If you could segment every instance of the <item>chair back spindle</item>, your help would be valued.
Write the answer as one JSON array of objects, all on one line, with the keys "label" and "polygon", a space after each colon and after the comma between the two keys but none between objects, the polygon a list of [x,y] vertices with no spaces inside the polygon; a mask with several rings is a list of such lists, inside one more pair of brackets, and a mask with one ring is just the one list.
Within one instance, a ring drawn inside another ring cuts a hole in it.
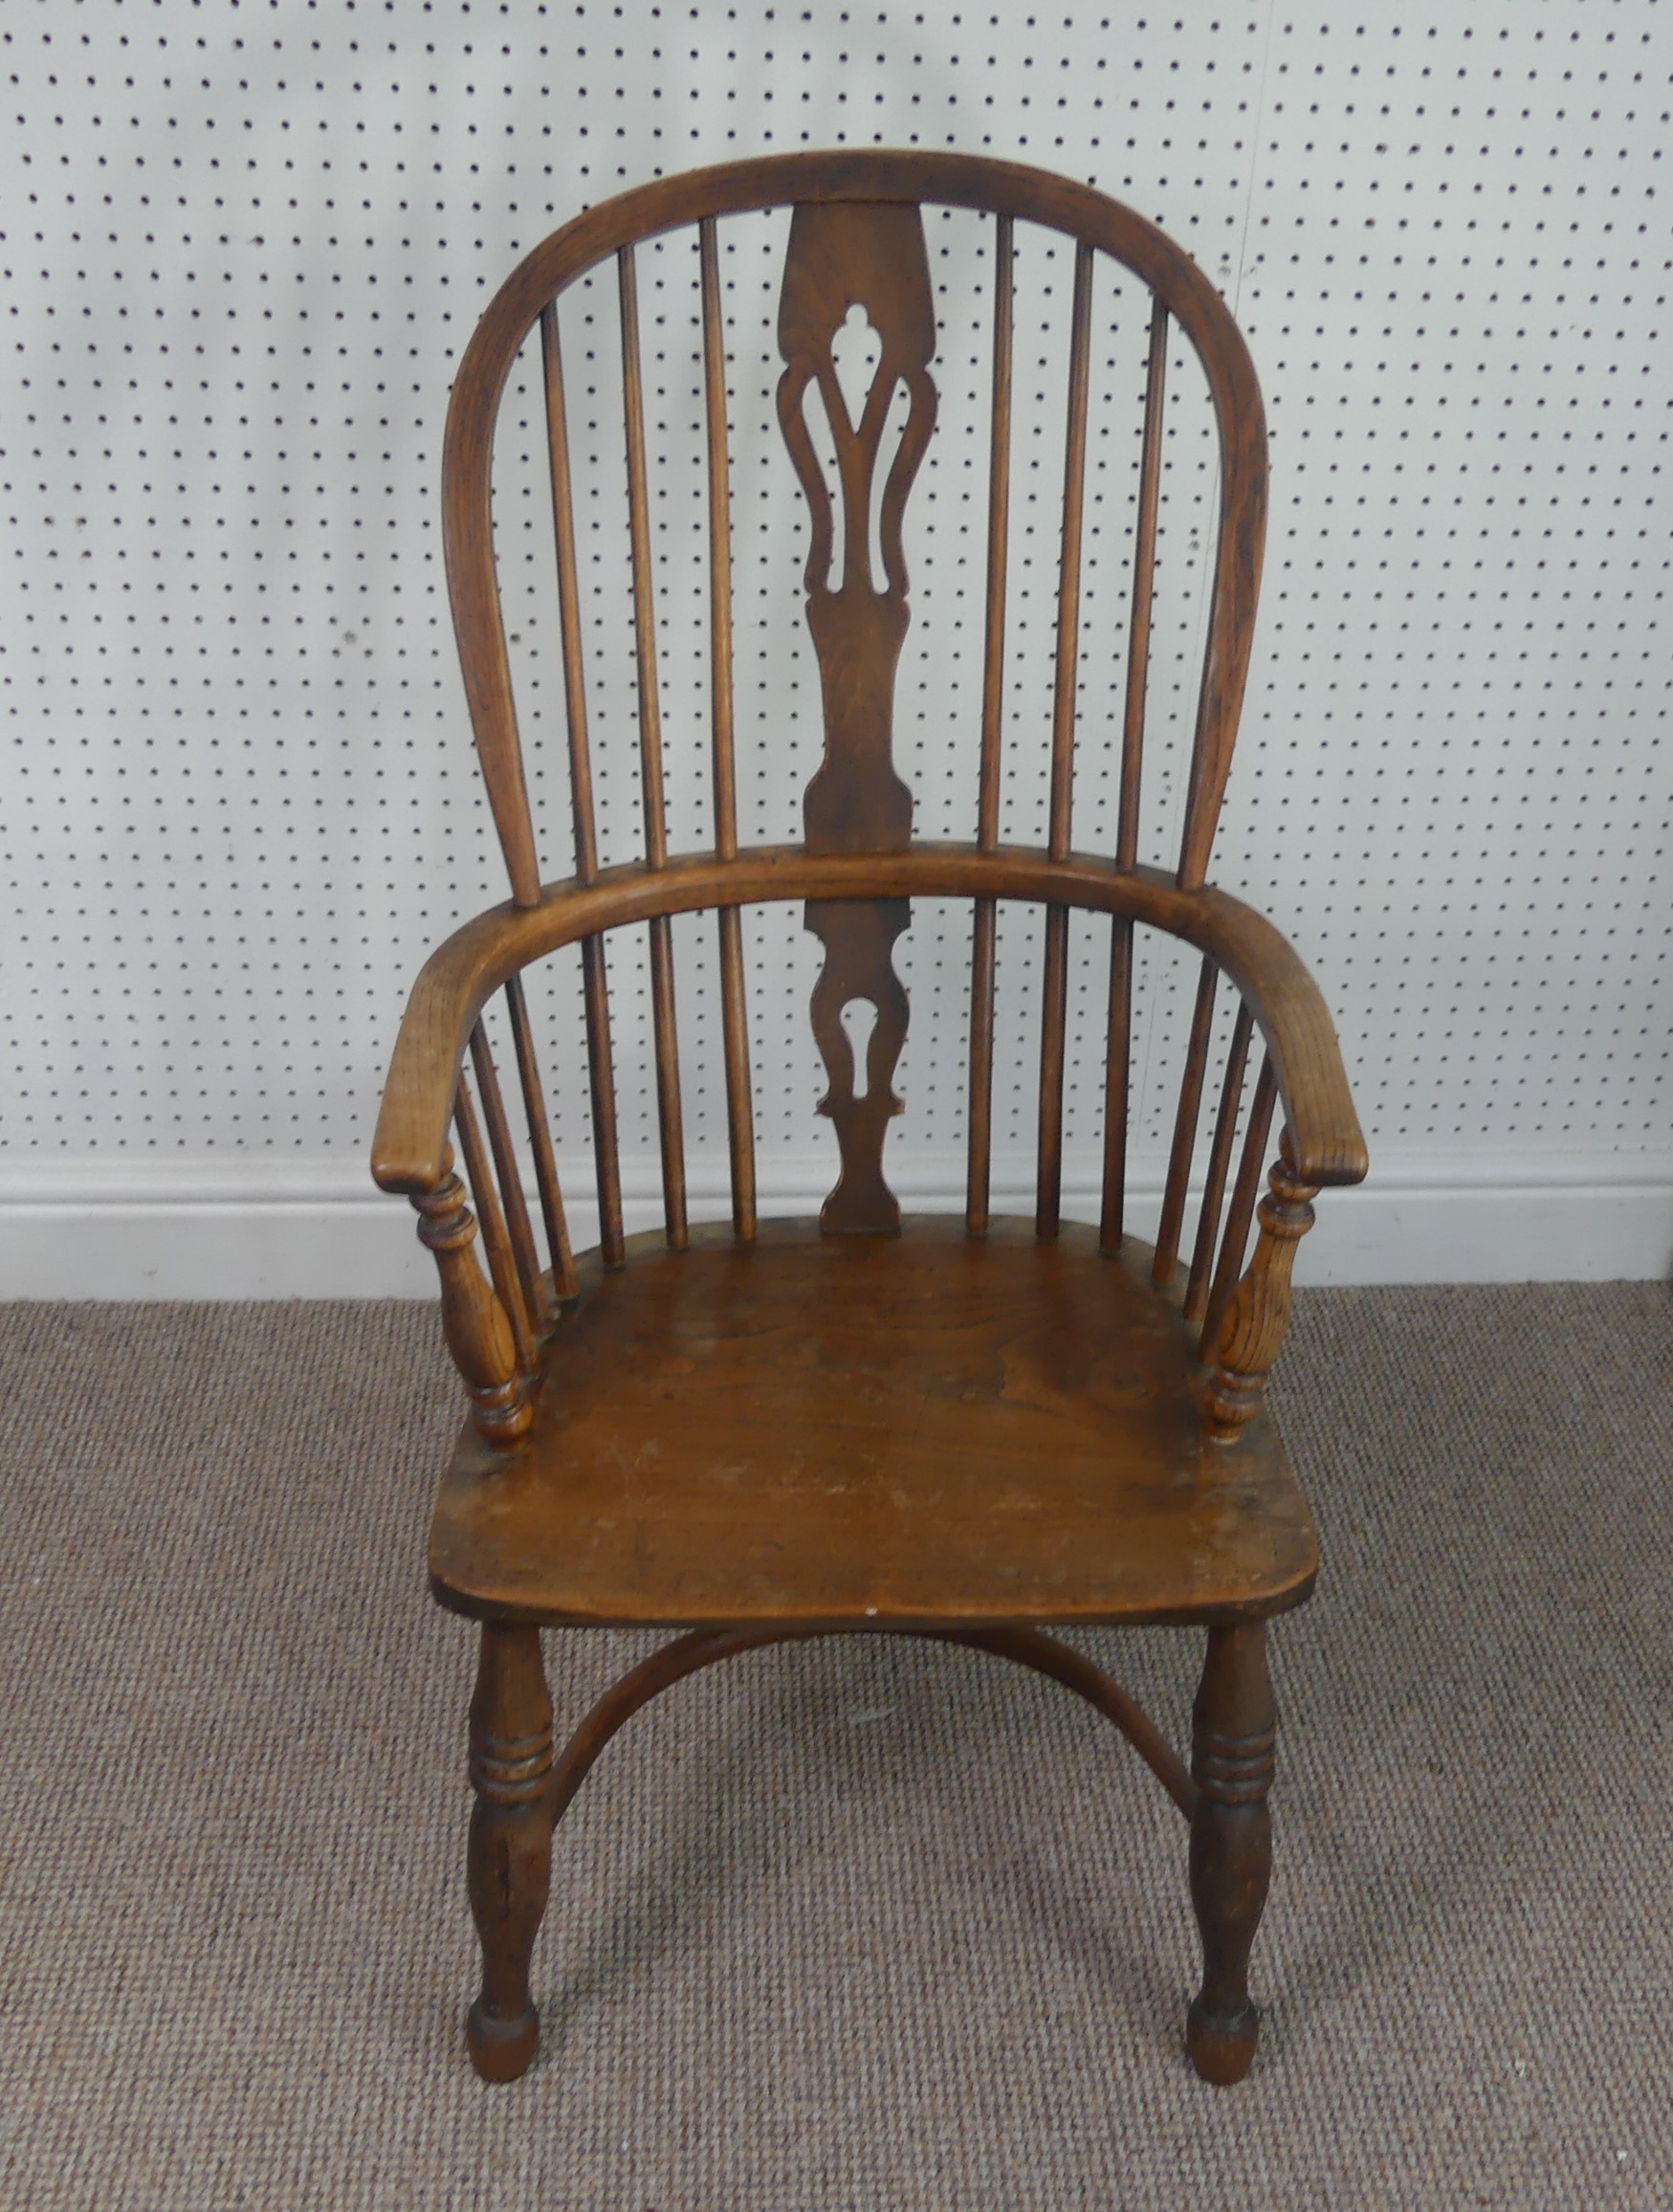
[{"label": "chair back spindle", "polygon": [[[1130,870],[1136,862],[1160,485],[1168,311],[1159,296],[1153,302],[1147,367],[1126,684],[1116,852],[1116,867]],[[1112,923],[1107,1036],[1105,1139],[1099,1241],[1106,1251],[1118,1250],[1124,1231],[1131,1075],[1134,933],[1132,921],[1117,918]]]},{"label": "chair back spindle", "polygon": [[513,975],[507,983],[506,998],[544,1226],[546,1229],[555,1295],[561,1302],[577,1296],[579,1285],[556,1162],[550,1125],[536,1054],[525,992],[520,974]]},{"label": "chair back spindle", "polygon": [[[715,851],[721,860],[734,859],[737,852],[734,691],[730,469],[725,357],[715,222],[709,216],[698,225],[709,499],[711,611],[711,680]],[[753,1104],[749,1059],[746,994],[740,915],[735,906],[721,908],[718,918],[723,1044],[734,1231],[742,1240],[754,1238],[757,1218]]]},{"label": "chair back spindle", "polygon": [[1225,1183],[1244,1084],[1247,1057],[1253,1024],[1249,1009],[1245,1004],[1239,1006],[1228,1051],[1222,1093],[1200,1206],[1198,1229],[1183,1307],[1185,1320],[1196,1322],[1202,1318]]},{"label": "chair back spindle", "polygon": [[517,1155],[486,1031],[480,1020],[472,1031],[470,1046],[495,1172],[502,1201],[520,1299],[520,1310],[530,1334],[538,1339],[547,1333],[551,1318]]},{"label": "chair back spindle", "polygon": [[[598,859],[574,523],[572,476],[559,322],[555,299],[542,308],[539,320],[557,562],[577,880],[585,886],[598,877]],[[583,942],[583,967],[602,1252],[607,1266],[622,1264],[624,1241],[605,952],[602,937]]]},{"label": "chair back spindle", "polygon": [[[1067,860],[1070,851],[1090,360],[1092,253],[1083,242],[1076,249],[1068,380],[1048,814],[1048,855],[1054,860]],[[1056,1236],[1060,1223],[1064,1092],[1067,1039],[1068,910],[1055,903],[1048,906],[1046,917],[1035,1232],[1043,1237]]]},{"label": "chair back spindle", "polygon": [[[1014,292],[1014,229],[1012,217],[1001,213],[995,220],[994,271],[994,318],[984,656],[977,845],[982,853],[993,853],[998,844],[1008,542]],[[989,1216],[994,1019],[997,940],[997,900],[979,896],[974,905],[966,1213],[967,1233],[985,1234]]]},{"label": "chair back spindle", "polygon": [[[649,868],[664,869],[668,858],[663,750],[656,648],[636,275],[633,249],[629,243],[617,254],[624,378],[624,402],[646,854]],[[675,1250],[688,1243],[683,1128],[671,921],[659,916],[649,923],[652,1021],[666,1236]]]},{"label": "chair back spindle", "polygon": [[1269,1055],[1264,1055],[1257,1081],[1214,1279],[1202,1323],[1200,1342],[1211,1349],[1218,1341],[1228,1304],[1243,1269],[1264,1169],[1276,1093],[1274,1074]]},{"label": "chair back spindle", "polygon": [[1145,719],[1154,604],[1169,317],[1159,298],[1153,303],[1147,368],[1126,683],[1121,778],[1116,847],[1116,866],[1131,869],[1137,859]]},{"label": "chair back spindle", "polygon": [[536,1338],[513,1255],[500,1190],[491,1165],[468,1079],[461,1072],[456,1094],[455,1122],[471,1195],[475,1204],[494,1291],[510,1327],[518,1373],[525,1375],[533,1369]]},{"label": "chair back spindle", "polygon": [[1173,1141],[1166,1177],[1153,1267],[1153,1282],[1163,1289],[1171,1282],[1178,1259],[1190,1171],[1195,1150],[1209,1048],[1219,971],[1211,957],[1202,962],[1192,1016]]}]

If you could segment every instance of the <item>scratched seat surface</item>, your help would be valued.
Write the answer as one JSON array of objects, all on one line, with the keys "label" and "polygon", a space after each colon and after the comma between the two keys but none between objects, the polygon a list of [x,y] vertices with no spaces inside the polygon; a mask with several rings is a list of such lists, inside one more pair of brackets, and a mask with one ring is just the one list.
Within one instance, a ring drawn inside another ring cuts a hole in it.
[{"label": "scratched seat surface", "polygon": [[1193,1333],[1149,1282],[1150,1248],[1129,1241],[1118,1258],[1100,1253],[1094,1232],[1067,1223],[1054,1240],[1037,1239],[1031,1223],[997,1222],[985,1238],[967,1237],[961,1220],[909,1219],[899,1238],[821,1236],[814,1223],[764,1223],[752,1244],[702,1228],[680,1253],[653,1235],[632,1240],[626,1269],[581,1262],[581,1290],[546,1347],[534,1424],[516,1449],[497,1451],[468,1427],[441,1489],[429,1557],[436,1594],[459,1610],[567,1622],[720,1623],[764,1620],[902,1623],[1191,1619],[1273,1612],[1306,1596],[1317,1566],[1312,1522],[1270,1417],[1262,1413],[1231,1448],[1211,1442],[1190,1385]]}]

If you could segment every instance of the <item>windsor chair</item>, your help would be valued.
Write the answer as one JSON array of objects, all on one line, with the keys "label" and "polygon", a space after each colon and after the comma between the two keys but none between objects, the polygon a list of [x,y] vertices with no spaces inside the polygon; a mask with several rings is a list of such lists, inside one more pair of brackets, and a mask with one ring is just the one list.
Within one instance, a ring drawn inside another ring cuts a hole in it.
[{"label": "windsor chair", "polygon": [[[598,205],[530,253],[488,307],[463,357],[443,455],[446,566],[475,741],[514,896],[458,931],[423,967],[399,1033],[374,1146],[377,1183],[409,1196],[440,1272],[445,1333],[471,1404],[434,1516],[429,1561],[437,1600],[481,1625],[471,1720],[468,1883],[484,1965],[466,2042],[481,2076],[515,2079],[538,2045],[529,1972],[557,1823],[612,1732],[657,1691],[729,1654],[788,1639],[885,1630],[976,1648],[1050,1675],[1114,1721],[1184,1814],[1204,1971],[1185,2037],[1199,2074],[1224,2084],[1247,2072],[1257,2039],[1246,1968],[1267,1884],[1275,1716],[1265,1657],[1267,1621],[1309,1596],[1318,1564],[1312,1522],[1262,1395],[1288,1320],[1290,1262],[1319,1187],[1359,1181],[1367,1161],[1329,1015],[1304,966],[1267,921],[1204,881],[1248,666],[1266,498],[1263,408],[1244,343],[1204,275],[1152,224],[1085,187],[989,160],[914,151],[774,156],[656,183]],[[936,319],[921,210],[928,204],[991,218],[992,420],[984,676],[973,843],[922,842],[892,750],[892,691],[909,622],[902,523],[936,413]],[[717,234],[730,216],[791,209],[779,304],[779,421],[810,521],[804,608],[822,680],[825,747],[797,845],[740,846],[735,733],[727,375]],[[668,850],[635,245],[694,232],[706,412],[713,849]],[[1000,840],[1017,225],[1054,231],[1073,251],[1047,837],[1042,848]],[[583,623],[558,296],[613,260],[618,279],[645,856],[601,867],[588,731]],[[1151,296],[1114,854],[1071,848],[1092,284],[1103,256],[1137,276]],[[541,886],[495,564],[489,479],[494,423],[515,357],[538,326],[549,449],[576,864],[571,878]],[[1178,860],[1164,871],[1137,860],[1170,322],[1199,355],[1220,434],[1220,483],[1208,620]],[[797,899],[825,954],[810,1006],[841,1169],[819,1221],[758,1221],[741,909]],[[893,954],[917,898],[974,902],[963,1216],[903,1219],[882,1167],[909,1008]],[[1173,934],[1201,954],[1156,1244],[1125,1229],[1134,924]],[[1044,906],[1037,1201],[1033,1221],[989,1217],[998,902]],[[729,1227],[689,1223],[671,918],[715,915],[732,1194]],[[580,945],[601,1243],[572,1252],[522,972],[556,948]],[[1061,1219],[1069,913],[1111,918],[1102,1213],[1096,1228]],[[605,938],[647,928],[665,1228],[625,1236]],[[1207,1631],[1189,1767],[1129,1697],[1051,1626],[1193,1623]],[[685,1631],[618,1682],[558,1752],[539,1634],[542,1625],[662,1625]],[[548,1263],[543,1265],[483,1016],[503,992]],[[833,373],[833,337],[857,303],[882,344],[870,394],[851,420]],[[1220,979],[1239,996],[1215,1112],[1203,1117]],[[907,414],[881,493],[877,574],[870,527],[884,419],[903,388]],[[830,422],[839,501],[807,430],[810,386]],[[875,1010],[863,1070],[841,1017],[856,1002]]]}]

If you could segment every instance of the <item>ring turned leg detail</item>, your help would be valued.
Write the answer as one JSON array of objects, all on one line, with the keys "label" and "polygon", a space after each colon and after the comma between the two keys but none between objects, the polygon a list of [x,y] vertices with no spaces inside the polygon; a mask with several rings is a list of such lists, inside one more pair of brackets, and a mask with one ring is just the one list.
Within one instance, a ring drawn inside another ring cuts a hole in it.
[{"label": "ring turned leg detail", "polygon": [[539,2041],[539,2017],[530,1994],[529,1970],[534,1942],[547,1902],[553,1825],[549,1784],[554,1757],[552,1713],[536,1627],[487,1623],[482,1626],[479,1670],[471,1711],[470,1776],[476,1797],[468,1845],[468,1888],[483,1958],[482,1991],[468,2016],[466,2038],[473,2066],[484,2080],[505,2083],[520,2076],[533,2058]]},{"label": "ring turned leg detail", "polygon": [[1193,2064],[1202,2079],[1224,2086],[1243,2079],[1253,2063],[1260,2017],[1248,1995],[1247,1971],[1250,1952],[1267,1891],[1271,1854],[1267,1793],[1273,1777],[1276,1714],[1266,1670],[1265,1623],[1210,1629],[1203,1672],[1194,1711],[1192,1773],[1200,1792],[1190,1830],[1189,1885],[1201,1937],[1204,1966],[1201,1991],[1189,2009],[1186,2037]]}]

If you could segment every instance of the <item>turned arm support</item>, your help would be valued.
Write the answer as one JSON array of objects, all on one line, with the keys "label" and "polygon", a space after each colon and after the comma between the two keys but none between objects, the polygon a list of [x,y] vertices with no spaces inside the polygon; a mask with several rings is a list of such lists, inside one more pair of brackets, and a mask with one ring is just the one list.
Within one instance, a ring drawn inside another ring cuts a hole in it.
[{"label": "turned arm support", "polygon": [[490,1442],[503,1446],[515,1442],[530,1425],[529,1378],[520,1370],[513,1329],[503,1304],[482,1271],[476,1249],[477,1228],[460,1179],[452,1172],[451,1147],[444,1147],[441,1178],[432,1189],[413,1195],[420,1239],[435,1255],[440,1276],[444,1335],[472,1400],[473,1424]]},{"label": "turned arm support", "polygon": [[535,906],[505,904],[471,920],[430,957],[415,984],[396,1044],[374,1142],[373,1176],[382,1187],[416,1196],[439,1183],[458,1073],[472,1029],[489,997],[525,965],[561,947],[626,923],[684,912],[790,899],[987,896],[1066,905],[1146,922],[1190,941],[1215,960],[1246,1000],[1270,1053],[1300,1174],[1314,1186],[1357,1183],[1366,1173],[1367,1157],[1331,1020],[1315,983],[1279,932],[1253,910],[1214,888],[1181,891],[1171,875],[1150,869],[1114,870],[1107,859],[1077,854],[1056,862],[1035,848],[1002,847],[987,854],[967,844],[918,844],[902,852],[854,855],[809,854],[800,846],[757,848],[725,861],[705,854],[671,859],[659,870],[639,864],[605,870],[589,885],[570,880],[547,887]]},{"label": "turned arm support", "polygon": [[1288,1129],[1280,1139],[1280,1156],[1269,1171],[1268,1188],[1258,1208],[1259,1236],[1249,1265],[1234,1288],[1211,1341],[1201,1344],[1202,1375],[1200,1393],[1210,1433],[1217,1443],[1234,1443],[1262,1405],[1268,1376],[1282,1347],[1291,1313],[1291,1278],[1296,1247],[1315,1220],[1311,1204],[1319,1189],[1298,1173]]}]

